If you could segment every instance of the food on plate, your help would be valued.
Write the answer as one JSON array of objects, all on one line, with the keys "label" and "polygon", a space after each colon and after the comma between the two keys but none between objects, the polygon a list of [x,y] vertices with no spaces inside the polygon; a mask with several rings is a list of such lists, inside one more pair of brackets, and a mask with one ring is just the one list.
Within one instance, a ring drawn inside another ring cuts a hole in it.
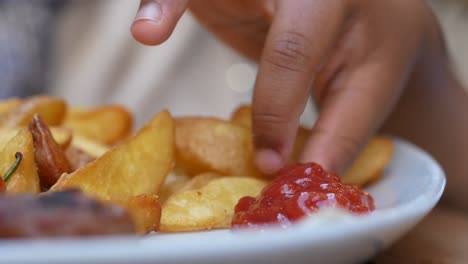
[{"label": "food on plate", "polygon": [[148,195],[144,194],[142,195],[133,196],[123,199],[114,199],[113,202],[121,206],[127,210],[132,218],[134,224],[136,229],[136,233],[141,234],[145,234],[156,230],[159,225],[161,216],[161,206],[156,195]]},{"label": "food on plate", "polygon": [[157,194],[159,189],[173,165],[174,159],[174,126],[172,117],[166,110],[157,115],[144,127],[134,136],[109,151],[84,167],[70,174],[64,174],[51,189],[52,191],[74,188],[80,188],[85,194],[105,200],[109,200],[115,197],[125,197],[134,196],[142,194]]},{"label": "food on plate", "polygon": [[72,129],[74,133],[98,142],[105,145],[112,145],[128,137],[132,129],[133,120],[133,116],[127,109],[122,106],[116,105],[109,105],[91,109],[83,109],[71,108],[66,117],[64,122],[64,126]]},{"label": "food on plate", "polygon": [[0,114],[0,127],[14,127],[27,126],[28,124],[35,114],[40,115],[48,125],[53,126],[60,125],[64,119],[67,111],[67,106],[64,100],[52,97],[39,96],[35,97],[32,97],[25,100],[20,104]]},{"label": "food on plate", "polygon": [[[240,106],[232,115],[230,120],[198,116],[173,118],[168,111],[161,112],[133,136],[129,136],[132,128],[133,117],[124,107],[113,105],[91,108],[69,107],[62,99],[39,96],[22,99],[13,99],[0,102],[0,237],[61,236],[115,234],[190,231],[240,227],[268,223],[278,223],[286,225],[325,206],[343,207],[351,212],[366,213],[374,209],[372,197],[355,186],[343,185],[335,174],[325,172],[317,164],[297,164],[282,170],[272,182],[255,168],[253,161],[252,110],[249,105]],[[373,138],[343,177],[343,182],[362,186],[378,179],[393,155],[392,139],[378,136]],[[295,164],[310,132],[307,128],[299,127],[290,162]],[[267,209],[265,200],[270,198]],[[31,225],[27,230],[23,225]]]},{"label": "food on plate", "polygon": [[233,124],[227,121],[215,118],[203,117],[186,117],[176,119],[176,161],[189,175],[194,175],[205,172],[211,172],[223,175],[261,176],[260,172],[255,168],[253,161],[253,148],[250,130],[244,127]]},{"label": "food on plate", "polygon": [[378,136],[371,139],[361,153],[344,174],[342,179],[343,183],[348,184],[366,185],[376,180],[382,176],[385,168],[393,157],[393,142],[389,137]]},{"label": "food on plate", "polygon": [[338,175],[326,171],[318,165],[314,163],[292,165],[284,168],[279,171],[276,178],[264,188],[256,198],[249,196],[244,197],[237,203],[232,221],[232,228],[253,227],[261,227],[265,225],[276,224],[286,227],[290,226],[294,222],[314,213],[323,208],[328,208],[333,207],[343,209],[355,214],[365,214],[373,211],[375,207],[373,198],[366,192],[362,190],[356,185],[346,185],[342,183]]},{"label": "food on plate", "polygon": [[122,208],[116,205],[102,203],[88,197],[76,190],[68,190],[68,191],[49,193],[38,195],[23,194],[7,195],[0,196],[0,238],[50,237],[60,237],[123,234],[129,234],[134,233],[134,226],[130,215]]},{"label": "food on plate", "polygon": [[64,173],[70,173],[72,169],[64,150],[62,149],[54,139],[50,130],[39,115],[35,115],[29,124],[29,130],[31,133],[33,139],[35,155],[35,159],[37,170],[41,185],[45,189],[50,188],[59,178]]},{"label": "food on plate", "polygon": [[[71,130],[61,127],[50,127],[50,130],[55,141],[59,144],[62,149],[66,149],[70,144],[72,140],[72,134]],[[0,127],[0,148],[1,148],[12,138],[17,134],[21,127],[15,128],[10,128]]]},{"label": "food on plate", "polygon": [[6,193],[28,193],[35,194],[40,192],[40,185],[34,157],[34,148],[32,136],[27,128],[21,128],[18,132],[0,151],[0,175],[5,175],[7,172],[17,160],[19,156],[15,153],[21,153],[20,163],[6,183]]},{"label": "food on plate", "polygon": [[260,193],[260,191],[267,183],[266,181],[250,177],[222,176],[211,173],[206,173],[196,176],[185,184],[181,189],[173,194],[163,205],[161,220],[159,230],[163,232],[188,231],[203,230],[219,228],[229,228],[234,210],[235,205],[242,196],[254,196]]}]

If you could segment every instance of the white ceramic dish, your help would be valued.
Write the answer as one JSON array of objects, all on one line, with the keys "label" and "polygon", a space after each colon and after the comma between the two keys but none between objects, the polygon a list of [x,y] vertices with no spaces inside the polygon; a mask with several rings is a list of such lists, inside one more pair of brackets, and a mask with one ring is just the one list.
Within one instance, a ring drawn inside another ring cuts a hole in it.
[{"label": "white ceramic dish", "polygon": [[309,219],[287,230],[275,229],[251,233],[233,233],[227,230],[172,234],[156,234],[142,238],[130,237],[95,238],[89,239],[0,241],[0,263],[14,264],[43,263],[58,263],[62,264],[73,263],[89,264],[144,263],[201,263],[205,264],[216,263],[289,263],[358,263],[367,259],[384,249],[414,226],[419,221],[435,206],[443,191],[445,184],[445,178],[443,172],[435,161],[428,155],[414,146],[399,140],[395,140],[395,155],[383,178],[367,190],[375,197],[377,209],[373,214],[363,217],[348,217],[325,220]]}]

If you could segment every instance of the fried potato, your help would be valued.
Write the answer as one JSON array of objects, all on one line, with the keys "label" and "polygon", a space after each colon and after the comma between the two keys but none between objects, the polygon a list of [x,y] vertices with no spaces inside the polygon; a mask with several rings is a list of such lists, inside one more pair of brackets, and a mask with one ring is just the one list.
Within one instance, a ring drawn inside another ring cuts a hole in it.
[{"label": "fried potato", "polygon": [[248,196],[257,196],[264,187],[266,186],[267,182],[256,178],[230,176],[232,177],[221,176],[209,173],[210,174],[202,174],[195,177],[187,183],[187,187],[182,190],[175,193],[163,204],[161,220],[159,231],[168,232],[187,231],[204,230],[220,228],[229,228],[231,225],[231,221],[235,206],[241,197]]},{"label": "fried potato", "polygon": [[64,126],[72,129],[75,133],[104,144],[111,145],[128,137],[129,133],[131,132],[133,121],[133,116],[127,109],[122,106],[116,105],[109,105],[87,110],[71,108],[64,122]]},{"label": "fried potato", "polygon": [[78,134],[74,134],[72,142],[72,146],[77,148],[83,151],[92,157],[95,158],[101,157],[102,155],[110,150],[110,147],[106,146],[99,142],[85,137]]},{"label": "fried potato", "polygon": [[232,175],[261,176],[260,172],[256,169],[253,163],[252,150],[253,149],[250,129],[233,124],[227,121],[214,118],[192,117],[181,118],[176,120],[176,159],[178,164],[191,175],[194,175],[205,172],[213,172],[224,175]]},{"label": "fried potato", "polygon": [[103,200],[109,200],[113,197],[122,197],[122,198],[144,194],[157,194],[159,189],[173,165],[174,161],[174,124],[169,112],[163,111],[157,115],[144,127],[134,136],[107,152],[102,156],[86,166],[70,174],[64,174],[50,190],[61,190],[76,187],[80,188],[85,194],[96,197]]},{"label": "fried potato", "polygon": [[20,105],[0,114],[0,127],[15,127],[26,126],[36,113],[38,114],[44,119],[45,123],[51,126],[56,126],[61,124],[66,114],[67,106],[64,100],[51,97],[40,96],[36,97],[32,97],[27,99],[22,103]]},{"label": "fried potato", "polygon": [[[50,129],[53,137],[55,141],[59,144],[62,149],[66,149],[70,144],[72,140],[72,134],[70,130],[65,128],[59,127],[51,127]],[[20,128],[0,128],[0,149],[19,132]]]},{"label": "fried potato", "polygon": [[12,109],[17,107],[22,103],[21,99],[17,98],[12,98],[0,102],[0,114],[11,110]]},{"label": "fried potato", "polygon": [[35,115],[29,124],[29,131],[31,132],[33,140],[35,153],[35,160],[40,181],[42,187],[46,189],[53,185],[63,173],[69,173],[72,171],[71,166],[63,150],[54,139],[51,132],[39,115]]},{"label": "fried potato", "polygon": [[347,184],[365,185],[375,181],[383,175],[383,171],[392,158],[393,152],[393,143],[391,139],[383,136],[377,136],[372,138],[357,158],[343,175],[342,181]]},{"label": "fried potato", "polygon": [[34,194],[39,193],[40,189],[39,177],[36,170],[36,166],[34,158],[34,149],[32,136],[27,128],[22,128],[3,148],[0,152],[0,175],[3,176],[14,163],[16,159],[14,154],[17,152],[21,152],[23,157],[19,166],[14,173],[9,179],[6,184],[6,193],[30,193]]},{"label": "fried potato", "polygon": [[132,196],[124,199],[117,199],[113,201],[127,210],[131,216],[136,228],[136,232],[139,234],[145,234],[156,230],[159,226],[161,215],[161,206],[158,200],[156,195],[140,195],[136,196]]}]

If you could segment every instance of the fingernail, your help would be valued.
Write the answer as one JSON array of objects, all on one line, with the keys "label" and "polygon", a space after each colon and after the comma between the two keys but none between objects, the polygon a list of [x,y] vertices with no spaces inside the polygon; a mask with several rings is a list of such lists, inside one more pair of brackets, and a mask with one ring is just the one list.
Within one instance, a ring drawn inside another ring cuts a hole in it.
[{"label": "fingernail", "polygon": [[271,175],[278,171],[283,165],[282,159],[280,155],[275,151],[270,149],[261,149],[256,152],[255,159],[255,163],[258,169],[264,173],[268,175]]},{"label": "fingernail", "polygon": [[142,20],[150,20],[154,22],[158,22],[161,20],[162,16],[162,10],[160,4],[154,1],[146,1],[139,9],[135,18],[135,21]]}]

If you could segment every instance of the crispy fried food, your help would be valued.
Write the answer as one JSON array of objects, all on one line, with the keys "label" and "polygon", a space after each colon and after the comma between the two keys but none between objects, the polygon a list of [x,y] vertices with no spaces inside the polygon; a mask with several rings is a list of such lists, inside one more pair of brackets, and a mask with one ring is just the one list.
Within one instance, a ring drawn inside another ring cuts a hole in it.
[{"label": "crispy fried food", "polygon": [[201,174],[186,183],[186,187],[172,195],[163,205],[161,220],[159,231],[168,232],[201,230],[230,227],[235,205],[241,197],[248,196],[257,196],[267,183],[267,182],[259,179],[246,177],[237,177],[233,176],[229,177],[210,174]]},{"label": "crispy fried food", "polygon": [[11,110],[12,109],[18,107],[21,103],[22,102],[21,99],[17,98],[11,98],[0,102],[0,114]]},{"label": "crispy fried food", "polygon": [[143,194],[157,194],[159,189],[173,165],[174,159],[174,123],[168,111],[163,111],[157,115],[144,127],[134,136],[127,141],[117,146],[86,166],[70,174],[64,174],[50,190],[62,190],[77,187],[83,190],[87,194],[105,200],[110,200],[114,197],[119,197],[123,198]]},{"label": "crispy fried food", "polygon": [[69,162],[71,167],[71,171],[75,171],[85,166],[95,160],[95,158],[90,156],[90,155],[78,148],[73,146],[70,146],[65,152],[65,154]]},{"label": "crispy fried food", "polygon": [[[70,144],[72,140],[72,134],[70,130],[65,128],[59,127],[51,127],[50,129],[53,137],[55,141],[59,144],[62,149],[66,149]],[[0,128],[0,149],[19,132],[20,128]]]},{"label": "crispy fried food", "polygon": [[72,142],[72,146],[73,146],[80,149],[92,157],[95,158],[101,157],[102,155],[110,150],[110,147],[106,146],[99,142],[85,137],[78,134],[74,134]]},{"label": "crispy fried food", "polygon": [[[233,112],[230,119],[232,123],[251,129],[252,125],[252,109],[250,105],[241,105]],[[309,134],[310,134],[310,130],[302,126],[298,128],[296,138],[291,156],[290,163],[294,163],[298,161],[300,155],[303,147],[305,144]]]},{"label": "crispy fried food", "polygon": [[120,199],[113,200],[118,204],[127,210],[130,214],[134,223],[138,234],[145,234],[156,230],[159,226],[161,215],[161,208],[160,204],[156,195],[144,195],[132,196],[125,199],[118,200]]},{"label": "crispy fried food", "polygon": [[344,174],[342,179],[343,183],[350,184],[364,185],[375,181],[380,178],[383,173],[383,171],[392,158],[393,154],[393,143],[391,139],[383,136],[377,136],[372,138],[348,170]]},{"label": "crispy fried food", "polygon": [[254,166],[252,154],[252,142],[250,130],[244,127],[236,125],[224,120],[214,118],[194,117],[181,118],[176,120],[176,155],[177,163],[191,175],[206,172],[213,172],[224,175],[232,175],[261,176],[260,172]]},{"label": "crispy fried food", "polygon": [[131,132],[133,121],[133,116],[127,109],[119,105],[109,105],[87,110],[71,108],[64,122],[64,126],[71,128],[75,133],[106,145],[111,145],[128,137],[129,133]]},{"label": "crispy fried food", "polygon": [[0,114],[0,127],[14,127],[27,126],[28,124],[35,114],[40,114],[46,124],[53,126],[60,125],[64,119],[66,114],[67,106],[64,100],[51,97],[40,96],[36,97],[32,97],[27,99],[22,103],[20,105]]},{"label": "crispy fried food", "polygon": [[69,173],[72,171],[71,166],[66,156],[64,151],[53,138],[52,134],[47,126],[39,115],[35,115],[29,124],[29,129],[32,135],[35,152],[35,160],[41,185],[45,189],[47,189],[56,183],[56,182],[63,173]]},{"label": "crispy fried food", "polygon": [[6,192],[9,193],[33,193],[31,194],[39,193],[40,189],[39,179],[34,158],[34,149],[32,136],[27,128],[22,128],[3,148],[0,152],[0,175],[4,175],[16,160],[15,155],[16,151],[22,153],[22,160],[19,166],[14,173],[9,179],[6,184]]}]

